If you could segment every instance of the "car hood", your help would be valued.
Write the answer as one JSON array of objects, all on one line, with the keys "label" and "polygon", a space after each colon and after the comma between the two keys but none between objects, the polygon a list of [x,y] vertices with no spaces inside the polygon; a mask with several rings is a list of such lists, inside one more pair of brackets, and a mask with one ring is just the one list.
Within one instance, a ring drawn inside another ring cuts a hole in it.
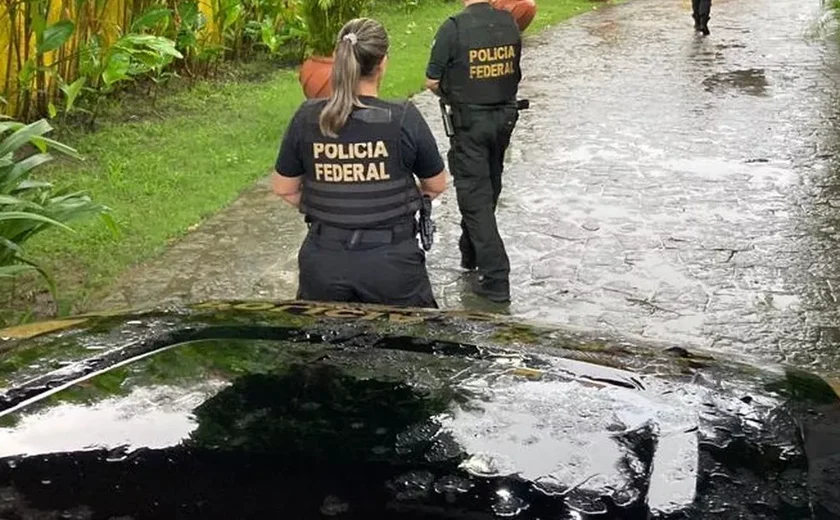
[{"label": "car hood", "polygon": [[687,517],[816,518],[840,514],[835,481],[840,475],[840,401],[830,386],[816,376],[780,366],[757,367],[670,345],[645,345],[585,332],[535,327],[495,315],[301,302],[209,302],[199,305],[124,314],[83,316],[0,331],[0,454],[0,518],[392,518],[683,518]]}]

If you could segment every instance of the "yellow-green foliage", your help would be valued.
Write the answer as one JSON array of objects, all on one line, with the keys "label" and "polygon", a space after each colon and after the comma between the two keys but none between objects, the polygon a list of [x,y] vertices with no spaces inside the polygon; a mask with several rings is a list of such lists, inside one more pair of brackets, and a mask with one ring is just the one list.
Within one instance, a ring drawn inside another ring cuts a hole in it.
[{"label": "yellow-green foliage", "polygon": [[175,73],[204,74],[210,71],[210,64],[225,56],[241,59],[258,48],[272,54],[286,54],[289,49],[300,55],[305,36],[298,0],[0,0],[0,97],[6,101],[0,112],[24,120],[70,111],[79,100],[98,96],[139,78],[159,84]]}]

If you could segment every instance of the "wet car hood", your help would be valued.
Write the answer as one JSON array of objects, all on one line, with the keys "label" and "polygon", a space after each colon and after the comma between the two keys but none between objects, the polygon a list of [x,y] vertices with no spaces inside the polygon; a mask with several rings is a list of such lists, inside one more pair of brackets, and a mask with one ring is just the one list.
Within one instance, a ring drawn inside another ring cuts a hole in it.
[{"label": "wet car hood", "polygon": [[85,316],[0,330],[0,479],[0,518],[492,518],[836,518],[840,513],[840,399],[820,377],[783,367],[757,367],[669,345],[648,345],[576,331],[541,328],[490,315],[366,306],[352,307],[301,302],[210,302],[198,305],[125,314]]}]

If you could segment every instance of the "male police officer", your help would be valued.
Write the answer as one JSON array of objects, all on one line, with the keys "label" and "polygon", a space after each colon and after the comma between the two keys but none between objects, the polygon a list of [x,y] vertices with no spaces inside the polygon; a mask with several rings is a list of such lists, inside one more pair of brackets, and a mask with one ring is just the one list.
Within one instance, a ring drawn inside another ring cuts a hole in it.
[{"label": "male police officer", "polygon": [[495,9],[487,0],[463,0],[465,9],[445,21],[437,32],[427,69],[426,86],[451,106],[452,127],[454,135],[450,135],[449,168],[453,176],[459,208],[462,216],[460,242],[461,266],[471,270],[477,268],[481,276],[475,288],[476,293],[496,302],[507,302],[510,298],[509,275],[509,260],[497,228],[495,210],[502,187],[501,179],[504,155],[518,118],[516,99],[521,73],[520,64],[521,34],[510,12]]}]

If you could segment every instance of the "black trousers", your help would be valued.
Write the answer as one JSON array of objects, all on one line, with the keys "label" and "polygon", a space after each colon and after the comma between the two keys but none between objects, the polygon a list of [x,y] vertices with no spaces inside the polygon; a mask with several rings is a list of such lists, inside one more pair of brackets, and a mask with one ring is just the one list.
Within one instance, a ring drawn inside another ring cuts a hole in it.
[{"label": "black trousers", "polygon": [[708,21],[710,14],[711,4],[711,0],[692,0],[692,4],[693,16],[695,20],[703,19]]},{"label": "black trousers", "polygon": [[488,285],[500,290],[508,291],[510,265],[503,241],[498,230],[495,211],[502,188],[502,177],[505,152],[510,143],[512,133],[518,120],[518,112],[515,107],[487,108],[452,107],[458,113],[453,119],[455,135],[450,138],[450,149],[448,153],[449,168],[454,180],[458,205],[462,217],[461,224],[462,233],[459,243],[463,265],[477,267],[479,274],[486,280]]},{"label": "black trousers", "polygon": [[342,230],[314,224],[310,229],[298,253],[299,275],[298,299],[322,301],[368,303],[388,305],[437,308],[426,266],[425,253],[419,246],[414,232],[397,233],[395,238],[389,238],[386,231],[367,232],[361,231],[352,239]]}]

